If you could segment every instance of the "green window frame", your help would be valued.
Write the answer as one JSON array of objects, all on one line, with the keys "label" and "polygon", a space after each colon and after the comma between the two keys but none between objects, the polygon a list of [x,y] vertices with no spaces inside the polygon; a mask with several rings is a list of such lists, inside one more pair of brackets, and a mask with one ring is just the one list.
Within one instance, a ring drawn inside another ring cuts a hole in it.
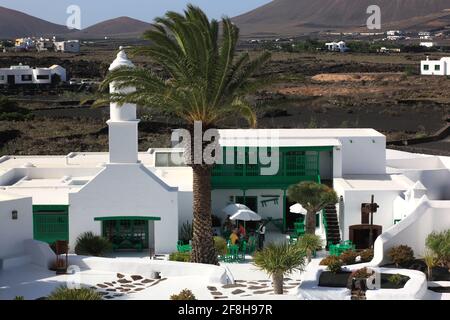
[{"label": "green window frame", "polygon": [[59,240],[65,241],[69,241],[69,227],[68,206],[64,205],[38,205],[33,207],[33,239],[51,244],[52,244]]}]

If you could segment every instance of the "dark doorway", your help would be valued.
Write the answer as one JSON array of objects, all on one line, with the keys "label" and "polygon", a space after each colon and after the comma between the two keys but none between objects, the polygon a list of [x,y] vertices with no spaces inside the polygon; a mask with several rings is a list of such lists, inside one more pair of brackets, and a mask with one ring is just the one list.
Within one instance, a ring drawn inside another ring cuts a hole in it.
[{"label": "dark doorway", "polygon": [[[246,205],[248,208],[256,213],[258,213],[258,197],[256,196],[237,196],[236,195],[235,200],[236,203]],[[258,226],[258,222],[250,221],[245,223],[245,228],[246,226],[247,231],[252,231],[256,230]]]},{"label": "dark doorway", "polygon": [[291,206],[296,204],[296,202],[292,202],[287,199],[286,200],[285,216],[286,222],[286,228],[287,232],[294,230],[294,223],[298,221],[304,221],[305,217],[304,215],[300,214],[291,213],[290,210],[290,208]]},{"label": "dark doorway", "polygon": [[8,75],[7,78],[7,83],[10,85],[15,85],[15,76],[13,75]]},{"label": "dark doorway", "polygon": [[[355,245],[357,249],[367,249],[372,247],[376,239],[382,232],[382,226],[376,225],[369,225],[358,225],[350,226],[349,231],[349,238]],[[373,240],[370,244],[370,233],[371,229],[373,233]]]},{"label": "dark doorway", "polygon": [[241,196],[236,196],[236,203],[246,205],[248,208],[257,213],[258,211],[258,198],[255,196],[245,196],[247,197]]}]

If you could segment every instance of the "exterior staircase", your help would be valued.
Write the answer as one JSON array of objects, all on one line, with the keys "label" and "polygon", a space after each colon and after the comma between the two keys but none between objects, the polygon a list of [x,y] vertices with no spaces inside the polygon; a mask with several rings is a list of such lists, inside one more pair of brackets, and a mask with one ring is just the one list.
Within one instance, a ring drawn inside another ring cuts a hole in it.
[{"label": "exterior staircase", "polygon": [[328,249],[329,245],[331,244],[335,244],[340,243],[341,239],[340,235],[339,224],[338,220],[336,207],[333,205],[329,206],[327,206],[324,210],[324,218],[326,222],[326,234],[327,244],[326,248]]}]

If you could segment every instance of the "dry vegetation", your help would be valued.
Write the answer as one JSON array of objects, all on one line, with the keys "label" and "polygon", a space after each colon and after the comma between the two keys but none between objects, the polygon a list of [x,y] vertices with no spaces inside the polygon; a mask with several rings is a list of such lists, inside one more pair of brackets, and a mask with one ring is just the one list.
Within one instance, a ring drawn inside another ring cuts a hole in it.
[{"label": "dry vegetation", "polygon": [[[256,96],[255,101],[260,127],[267,128],[371,127],[379,130],[393,140],[427,135],[444,126],[450,114],[450,80],[446,77],[422,77],[418,75],[419,61],[424,58],[422,54],[403,54],[381,55],[374,54],[290,53],[274,53],[272,61],[263,72],[275,76],[278,80]],[[20,96],[20,105],[31,110],[35,116],[33,120],[18,122],[0,121],[0,154],[65,154],[72,151],[107,151],[107,110],[95,110],[83,109],[77,106],[62,106],[61,101],[78,101],[87,98],[85,94],[68,93],[58,97],[33,97],[31,102]],[[97,47],[85,47],[80,55],[31,54],[0,54],[0,65],[8,65],[12,59],[17,62],[26,57],[32,65],[49,64],[45,61],[62,61],[68,65],[69,72],[75,70],[78,77],[102,76],[116,51],[111,47],[101,45]],[[145,121],[140,125],[140,149],[145,150],[151,146],[168,146],[170,128],[177,127],[175,123],[166,122],[151,115],[146,119],[157,119],[159,122]],[[422,151],[441,154],[450,154],[448,143],[441,143],[431,149]],[[137,65],[150,66],[143,58],[132,58]],[[243,126],[243,122],[233,120],[228,127]],[[49,99],[62,100],[49,103]]]}]

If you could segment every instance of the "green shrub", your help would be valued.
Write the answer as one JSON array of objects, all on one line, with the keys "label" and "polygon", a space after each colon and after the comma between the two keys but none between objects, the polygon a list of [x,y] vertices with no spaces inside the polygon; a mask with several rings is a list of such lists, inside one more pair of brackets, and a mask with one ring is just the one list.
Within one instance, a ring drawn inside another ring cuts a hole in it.
[{"label": "green shrub", "polygon": [[320,249],[321,248],[323,244],[322,240],[319,236],[311,234],[305,234],[299,238],[297,243],[300,247],[306,254],[309,263],[311,261],[313,252]]},{"label": "green shrub", "polygon": [[106,253],[110,252],[112,249],[112,244],[106,239],[102,237],[95,235],[91,232],[85,232],[78,237],[76,241],[75,252],[77,255],[96,256],[102,256]]},{"label": "green shrub", "polygon": [[48,296],[47,300],[102,300],[102,295],[98,292],[92,289],[88,288],[74,289],[70,289],[64,286],[63,286],[56,289]]},{"label": "green shrub", "polygon": [[436,266],[437,262],[436,254],[432,251],[429,249],[427,249],[424,254],[423,257],[423,259],[425,263],[427,266],[427,272],[428,280],[431,281],[432,277],[432,269]]},{"label": "green shrub", "polygon": [[408,246],[404,245],[399,245],[401,246],[396,246],[391,248],[388,252],[388,256],[397,267],[402,266],[406,266],[414,260],[414,253],[412,249]]},{"label": "green shrub", "polygon": [[329,256],[326,262],[327,269],[333,273],[337,273],[341,271],[343,264],[342,260],[338,257],[334,256]]},{"label": "green shrub", "polygon": [[169,261],[184,262],[190,262],[191,260],[191,253],[189,252],[182,252],[184,253],[178,252],[174,252],[169,255]]},{"label": "green shrub", "polygon": [[438,262],[441,266],[446,267],[450,262],[450,229],[439,233],[434,232],[429,235],[426,240],[426,246],[435,253]]},{"label": "green shrub", "polygon": [[374,257],[374,253],[373,249],[366,249],[362,251],[357,254],[361,257],[361,262],[364,263],[364,262],[368,262],[372,261],[373,257]]},{"label": "green shrub", "polygon": [[339,257],[345,265],[351,265],[356,263],[356,258],[360,255],[356,252],[352,250],[348,250],[344,252],[339,256]]},{"label": "green shrub", "polygon": [[188,221],[182,225],[182,226],[180,230],[179,238],[184,244],[188,244],[193,238],[193,224]]},{"label": "green shrub", "polygon": [[182,300],[186,301],[191,300],[196,300],[196,298],[194,294],[190,290],[186,289],[185,289],[178,294],[172,295],[170,298],[170,300]]},{"label": "green shrub", "polygon": [[29,115],[30,111],[27,109],[19,107],[18,103],[7,98],[1,96],[0,99],[0,120],[7,121],[22,121],[30,118],[31,116]]},{"label": "green shrub", "polygon": [[391,275],[388,279],[389,282],[395,284],[395,285],[399,285],[403,283],[404,279],[404,278],[405,277],[400,274],[395,274]]},{"label": "green shrub", "polygon": [[225,255],[227,252],[227,240],[222,237],[214,237],[214,244],[216,251],[218,255]]},{"label": "green shrub", "polygon": [[16,297],[12,300],[25,300],[24,296],[14,296]]}]

